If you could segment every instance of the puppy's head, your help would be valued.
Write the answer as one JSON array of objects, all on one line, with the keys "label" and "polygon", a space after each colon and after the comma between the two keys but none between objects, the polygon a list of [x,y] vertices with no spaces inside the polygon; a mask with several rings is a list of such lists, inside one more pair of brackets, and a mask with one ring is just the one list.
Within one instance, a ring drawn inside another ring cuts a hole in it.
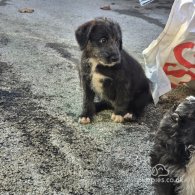
[{"label": "puppy's head", "polygon": [[104,18],[98,18],[96,19],[88,22],[84,24],[79,27],[78,28],[75,33],[76,39],[79,45],[81,50],[85,50],[89,58],[93,59],[94,60],[98,63],[103,65],[112,66],[120,62],[121,58],[121,56],[120,52],[122,48],[122,36],[120,27],[118,23],[114,22],[110,19]]},{"label": "puppy's head", "polygon": [[189,96],[181,103],[175,108],[174,108],[164,116],[163,120],[161,122],[161,128],[173,129],[171,131],[174,135],[179,137],[179,142],[185,144],[186,146],[193,145],[195,146],[195,97],[193,96]]}]

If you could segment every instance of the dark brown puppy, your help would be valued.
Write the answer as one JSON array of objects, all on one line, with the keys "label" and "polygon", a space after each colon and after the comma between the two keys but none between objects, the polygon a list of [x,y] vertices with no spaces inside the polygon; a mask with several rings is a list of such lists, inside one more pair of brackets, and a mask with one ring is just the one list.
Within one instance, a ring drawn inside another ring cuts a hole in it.
[{"label": "dark brown puppy", "polygon": [[156,135],[153,148],[151,154],[151,165],[153,169],[152,175],[155,180],[154,183],[156,195],[195,195],[195,96],[190,96],[175,108],[175,107],[165,114],[161,122],[160,127]]},{"label": "dark brown puppy", "polygon": [[[82,54],[80,72],[84,92],[83,101],[83,111],[81,115],[80,122],[84,124],[89,123],[96,112],[102,109],[103,106],[111,107],[114,109],[114,113],[111,118],[116,122],[123,122],[124,118],[132,118],[132,112],[135,116],[139,116],[142,111],[151,98],[148,81],[140,64],[122,49],[122,33],[119,24],[107,18],[98,18],[81,25],[75,32],[76,39],[83,53]],[[95,94],[101,98],[102,102],[95,105],[94,100]]]}]

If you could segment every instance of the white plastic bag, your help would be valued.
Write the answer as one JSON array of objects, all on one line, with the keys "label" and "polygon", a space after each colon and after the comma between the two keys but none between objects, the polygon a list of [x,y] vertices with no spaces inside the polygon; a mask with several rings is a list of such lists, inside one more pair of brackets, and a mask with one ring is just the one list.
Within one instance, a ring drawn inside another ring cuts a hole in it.
[{"label": "white plastic bag", "polygon": [[182,83],[185,83],[195,79],[195,0],[175,0],[175,1],[172,7],[170,15],[164,30],[163,31],[156,40],[153,41],[143,52],[145,63],[145,70],[147,77],[151,80],[152,84],[151,88],[154,101],[155,105],[158,101],[160,96],[171,90],[171,84],[173,88],[174,87]]}]

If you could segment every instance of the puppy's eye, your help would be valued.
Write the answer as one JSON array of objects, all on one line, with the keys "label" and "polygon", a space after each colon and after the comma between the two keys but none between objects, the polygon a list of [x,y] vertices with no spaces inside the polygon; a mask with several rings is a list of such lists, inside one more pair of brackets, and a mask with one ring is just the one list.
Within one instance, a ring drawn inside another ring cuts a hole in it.
[{"label": "puppy's eye", "polygon": [[107,41],[108,40],[104,37],[102,38],[98,41],[102,44],[106,43]]}]

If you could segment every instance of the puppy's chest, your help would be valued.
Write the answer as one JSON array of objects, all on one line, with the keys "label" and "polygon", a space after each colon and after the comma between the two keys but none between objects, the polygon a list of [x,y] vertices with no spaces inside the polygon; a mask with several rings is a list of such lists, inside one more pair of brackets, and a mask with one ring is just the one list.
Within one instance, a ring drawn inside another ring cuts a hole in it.
[{"label": "puppy's chest", "polygon": [[[114,97],[115,92],[114,87],[115,80],[113,76],[112,70],[101,65],[99,65],[97,64],[99,63],[92,59],[89,60],[91,67],[90,73],[91,81],[91,87],[95,93],[101,97],[101,98],[106,99],[113,99]],[[103,69],[105,71],[102,71],[102,67]]]},{"label": "puppy's chest", "polygon": [[[91,85],[92,89],[100,96],[103,97],[106,93],[107,89],[108,91],[110,87],[111,87],[112,83],[111,79],[108,77],[98,72],[95,71],[91,73]],[[110,84],[108,85],[107,83],[109,82]]]}]

